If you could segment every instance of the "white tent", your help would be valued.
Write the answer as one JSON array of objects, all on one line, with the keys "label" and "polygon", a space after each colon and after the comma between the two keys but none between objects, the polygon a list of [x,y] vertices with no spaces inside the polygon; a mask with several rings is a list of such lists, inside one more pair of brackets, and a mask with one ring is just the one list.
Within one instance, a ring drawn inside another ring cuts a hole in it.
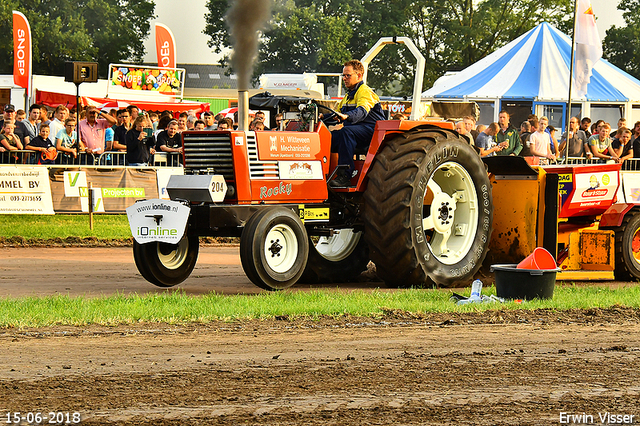
[{"label": "white tent", "polygon": [[[531,30],[474,64],[457,73],[440,78],[432,88],[422,93],[422,98],[432,100],[472,100],[479,103],[485,121],[497,121],[498,112],[502,109],[519,108],[521,113],[529,109],[529,113],[549,116],[553,125],[564,124],[569,87],[569,70],[571,51],[571,39],[545,21]],[[617,119],[622,116],[632,123],[640,119],[640,81],[603,59],[595,64],[586,96],[579,98],[572,92],[573,115],[590,116],[596,119],[602,118],[610,122],[615,128]]]}]

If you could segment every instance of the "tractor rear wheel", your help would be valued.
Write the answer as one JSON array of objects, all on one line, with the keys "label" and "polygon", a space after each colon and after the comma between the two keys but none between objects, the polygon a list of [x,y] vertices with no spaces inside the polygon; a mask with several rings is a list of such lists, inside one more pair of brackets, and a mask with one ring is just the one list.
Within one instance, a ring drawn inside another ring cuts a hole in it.
[{"label": "tractor rear wheel", "polygon": [[134,241],[133,254],[134,252],[134,260],[138,269],[142,276],[150,282],[160,287],[171,287],[182,282],[189,277],[195,266],[198,257],[199,249],[199,238],[196,236],[185,235],[178,244],[173,244],[154,242],[139,244]]},{"label": "tractor rear wheel", "polygon": [[634,210],[626,214],[620,227],[615,230],[615,278],[621,280],[636,280],[640,279],[640,211]]},{"label": "tractor rear wheel", "polygon": [[275,207],[260,210],[249,219],[242,232],[240,244],[240,255],[243,268],[249,279],[258,287],[268,290],[277,290],[289,288],[298,281],[305,268],[309,249],[308,238],[305,228],[298,216],[290,209],[282,207]]},{"label": "tractor rear wheel", "polygon": [[366,270],[369,260],[369,252],[362,232],[357,232],[352,229],[338,229],[329,237],[310,238],[309,245],[309,254],[307,264],[301,281],[307,283],[333,283],[348,282],[353,280]]},{"label": "tractor rear wheel", "polygon": [[441,286],[465,285],[470,282],[485,258],[492,229],[493,208],[490,182],[484,164],[476,152],[454,132],[434,127],[399,135],[389,141],[377,155],[368,176],[369,180],[365,195],[364,223],[366,239],[379,276],[390,286],[420,286],[434,283]]}]

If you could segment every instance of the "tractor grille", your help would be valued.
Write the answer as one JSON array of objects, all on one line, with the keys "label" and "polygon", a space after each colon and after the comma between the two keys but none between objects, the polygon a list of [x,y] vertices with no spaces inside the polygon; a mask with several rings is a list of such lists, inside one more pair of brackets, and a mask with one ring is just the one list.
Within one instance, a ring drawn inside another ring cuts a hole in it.
[{"label": "tractor grille", "polygon": [[252,179],[279,179],[278,161],[260,161],[258,158],[258,152],[257,143],[254,132],[247,132],[247,146],[249,163],[250,177]]},{"label": "tractor grille", "polygon": [[216,174],[223,175],[226,180],[234,180],[233,161],[231,143],[231,137],[229,133],[221,134],[187,134],[183,135],[183,139],[185,160],[185,174]]}]

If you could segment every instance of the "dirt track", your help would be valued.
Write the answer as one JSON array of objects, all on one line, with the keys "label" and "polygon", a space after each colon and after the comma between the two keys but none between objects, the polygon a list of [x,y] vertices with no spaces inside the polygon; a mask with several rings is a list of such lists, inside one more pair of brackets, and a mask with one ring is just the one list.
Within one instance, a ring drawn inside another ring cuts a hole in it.
[{"label": "dirt track", "polygon": [[[86,328],[56,327],[34,330],[0,330],[0,416],[7,412],[80,412],[84,424],[188,425],[218,424],[329,425],[392,425],[415,424],[521,425],[560,424],[561,413],[593,416],[594,424],[601,424],[598,413],[634,415],[634,423],[640,423],[640,310],[615,308],[568,312],[516,312],[496,311],[482,314],[410,315],[393,311],[379,319],[345,318],[314,321],[282,318],[266,321],[180,326],[161,324]],[[162,291],[139,280],[126,247],[110,258],[111,249],[4,249],[3,278],[0,293],[17,295],[16,285],[23,294],[89,294]],[[227,293],[256,291],[242,274],[232,251],[213,249],[201,259],[195,275],[183,286],[188,293],[196,294],[213,289]],[[35,266],[24,272],[29,258],[37,265],[58,265],[44,272]],[[86,260],[70,273],[66,257]],[[129,256],[126,264],[117,256]],[[210,255],[217,265],[204,259]]]}]

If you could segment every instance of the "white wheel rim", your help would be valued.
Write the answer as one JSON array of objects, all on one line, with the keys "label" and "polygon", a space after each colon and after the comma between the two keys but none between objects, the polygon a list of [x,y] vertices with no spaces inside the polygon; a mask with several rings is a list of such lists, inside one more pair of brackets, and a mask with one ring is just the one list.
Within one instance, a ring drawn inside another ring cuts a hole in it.
[{"label": "white wheel rim", "polygon": [[168,269],[178,269],[184,262],[187,256],[189,246],[187,238],[183,238],[176,246],[170,246],[175,248],[168,250],[169,245],[167,244],[162,245],[160,242],[157,246],[157,255],[159,260],[164,267]]},{"label": "white wheel rim", "polygon": [[359,242],[363,232],[356,232],[352,229],[342,229],[340,230],[336,230],[332,236],[328,237],[320,237],[315,246],[318,253],[324,258],[332,262],[337,262],[346,259],[353,251]]},{"label": "white wheel rim", "polygon": [[268,266],[276,273],[284,273],[290,270],[295,264],[298,254],[298,240],[292,228],[283,224],[278,224],[269,231],[266,237],[264,245],[264,255]]},{"label": "white wheel rim", "polygon": [[430,178],[424,195],[426,199],[433,198],[432,202],[423,209],[423,229],[427,237],[427,244],[432,254],[443,264],[452,265],[457,263],[467,255],[472,248],[478,226],[479,208],[476,189],[470,175],[463,166],[454,162],[446,162],[438,167],[433,173]]}]

